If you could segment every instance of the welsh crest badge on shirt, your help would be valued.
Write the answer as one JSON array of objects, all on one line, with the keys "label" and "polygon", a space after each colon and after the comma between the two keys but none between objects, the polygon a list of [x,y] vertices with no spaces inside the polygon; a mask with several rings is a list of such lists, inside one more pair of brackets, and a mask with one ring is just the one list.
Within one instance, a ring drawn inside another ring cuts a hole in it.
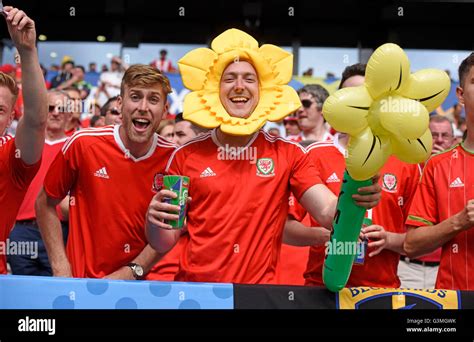
[{"label": "welsh crest badge on shirt", "polygon": [[256,165],[257,169],[256,175],[262,177],[271,177],[275,176],[274,170],[275,168],[273,159],[269,158],[258,158],[257,161]]},{"label": "welsh crest badge on shirt", "polygon": [[385,191],[393,193],[397,192],[397,179],[395,175],[390,173],[387,173],[383,175],[382,182],[382,187]]}]

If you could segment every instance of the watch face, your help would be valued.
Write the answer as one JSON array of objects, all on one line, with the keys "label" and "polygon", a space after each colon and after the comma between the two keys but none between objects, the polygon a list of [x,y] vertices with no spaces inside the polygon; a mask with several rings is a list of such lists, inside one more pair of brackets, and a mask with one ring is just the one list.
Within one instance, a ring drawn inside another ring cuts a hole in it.
[{"label": "watch face", "polygon": [[135,267],[135,274],[136,272],[137,276],[142,277],[144,273],[143,268],[141,266],[137,265]]}]

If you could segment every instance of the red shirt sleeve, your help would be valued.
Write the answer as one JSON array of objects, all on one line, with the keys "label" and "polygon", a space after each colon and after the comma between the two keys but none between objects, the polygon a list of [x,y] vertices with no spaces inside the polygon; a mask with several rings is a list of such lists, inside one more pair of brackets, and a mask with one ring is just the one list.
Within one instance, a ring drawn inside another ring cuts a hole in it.
[{"label": "red shirt sleeve", "polygon": [[435,191],[433,162],[429,161],[425,166],[423,172],[420,182],[417,188],[409,210],[409,214],[406,223],[409,226],[413,226],[417,227],[437,224],[439,216],[436,203]]},{"label": "red shirt sleeve", "polygon": [[34,164],[28,165],[21,159],[21,155],[19,150],[17,150],[14,139],[10,140],[12,141],[7,142],[5,147],[7,150],[8,157],[4,167],[6,168],[7,172],[10,176],[11,180],[15,186],[20,189],[28,188],[31,182],[35,176],[39,169],[41,165],[41,159]]},{"label": "red shirt sleeve", "polygon": [[292,169],[290,177],[290,185],[292,193],[296,196],[294,197],[299,200],[302,195],[311,187],[317,184],[322,184],[322,181],[319,175],[319,171],[314,164],[311,158],[308,157],[308,153],[305,152],[304,149],[297,146],[292,145],[292,148],[288,157],[288,160],[292,160]]},{"label": "red shirt sleeve", "polygon": [[81,156],[80,145],[78,141],[73,142],[69,144],[69,140],[57,155],[50,167],[46,175],[44,182],[44,189],[48,196],[57,199],[62,199],[67,196],[69,192],[76,180],[79,162],[79,156]]},{"label": "red shirt sleeve", "polygon": [[299,204],[293,194],[291,194],[289,198],[289,209],[288,216],[292,219],[296,220],[300,222],[303,220],[306,215],[307,212],[305,208]]}]

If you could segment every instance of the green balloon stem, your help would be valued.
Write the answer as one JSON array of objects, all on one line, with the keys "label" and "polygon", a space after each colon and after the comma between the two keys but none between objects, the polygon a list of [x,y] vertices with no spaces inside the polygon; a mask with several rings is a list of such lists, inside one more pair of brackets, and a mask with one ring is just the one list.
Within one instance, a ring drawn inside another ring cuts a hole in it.
[{"label": "green balloon stem", "polygon": [[357,181],[352,178],[346,170],[344,174],[342,187],[339,195],[336,214],[333,223],[333,231],[328,245],[325,252],[327,252],[323,269],[323,282],[330,291],[337,292],[344,288],[349,278],[357,251],[357,243],[365,215],[366,209],[355,204],[352,195],[357,194],[360,187],[371,186],[372,180]]}]

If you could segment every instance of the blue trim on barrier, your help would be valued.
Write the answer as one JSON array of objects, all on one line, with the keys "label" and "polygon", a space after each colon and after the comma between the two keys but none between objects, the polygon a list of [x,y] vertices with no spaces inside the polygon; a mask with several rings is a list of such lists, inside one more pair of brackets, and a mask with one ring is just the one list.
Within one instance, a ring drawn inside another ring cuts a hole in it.
[{"label": "blue trim on barrier", "polygon": [[0,309],[234,309],[234,293],[232,284],[141,281],[65,278],[29,276],[0,275]]}]

